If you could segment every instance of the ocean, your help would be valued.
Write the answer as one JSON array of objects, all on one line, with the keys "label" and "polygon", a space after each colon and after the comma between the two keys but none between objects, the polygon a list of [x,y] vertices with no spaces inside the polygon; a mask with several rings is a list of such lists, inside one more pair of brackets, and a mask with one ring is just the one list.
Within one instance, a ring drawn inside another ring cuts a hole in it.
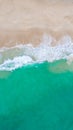
[{"label": "ocean", "polygon": [[51,46],[49,41],[51,41],[50,38],[45,38],[44,42],[37,47],[33,47],[30,45],[16,45],[15,47],[7,48],[2,48],[0,51],[0,130],[73,130],[73,64],[72,60],[73,44],[71,41],[70,37],[65,37],[59,42],[61,43],[65,42],[65,44],[60,44],[55,46]]}]

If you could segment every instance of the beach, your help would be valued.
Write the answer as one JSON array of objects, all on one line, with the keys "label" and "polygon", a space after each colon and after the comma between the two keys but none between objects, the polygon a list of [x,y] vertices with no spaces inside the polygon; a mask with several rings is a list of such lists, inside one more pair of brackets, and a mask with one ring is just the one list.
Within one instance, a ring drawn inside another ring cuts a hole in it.
[{"label": "beach", "polygon": [[73,130],[73,0],[4,0],[0,0],[0,130]]},{"label": "beach", "polygon": [[3,0],[5,1],[0,0],[0,47],[7,46],[11,46],[15,45],[19,43],[23,44],[27,44],[31,42],[34,46],[35,45],[39,44],[42,38],[43,34],[47,34],[52,36],[56,39],[59,40],[62,36],[69,35],[73,38],[73,1],[71,0],[50,0],[24,0],[12,0],[14,1],[8,0]]}]

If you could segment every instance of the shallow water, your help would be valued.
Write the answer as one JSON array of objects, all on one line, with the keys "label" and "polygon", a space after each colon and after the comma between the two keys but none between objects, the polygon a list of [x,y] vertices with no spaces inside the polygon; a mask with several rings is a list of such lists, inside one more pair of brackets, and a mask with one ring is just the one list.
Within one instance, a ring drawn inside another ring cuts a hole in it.
[{"label": "shallow water", "polygon": [[[45,61],[51,62],[62,59],[66,59],[69,64],[73,61],[73,41],[70,36],[67,35],[63,37],[58,41],[52,37],[47,35],[48,34],[44,34],[42,38],[41,43],[37,46],[35,47],[31,44],[33,43],[25,44],[20,44],[15,46],[9,47],[11,48],[4,47],[0,49],[0,68],[1,72],[3,70],[11,71],[21,67],[26,64],[26,65],[30,63],[39,63]],[[53,46],[52,43],[54,42],[57,44]]]},{"label": "shallow water", "polygon": [[[17,45],[13,47],[9,48],[4,47],[0,49],[0,130],[73,130],[73,44],[72,40],[70,36],[64,36],[60,41],[56,41],[50,36],[44,35],[44,36],[41,42],[37,47],[33,47],[32,44],[22,45]],[[51,45],[54,40],[57,44],[54,46]]]},{"label": "shallow water", "polygon": [[[59,60],[61,61],[56,61],[52,63],[45,62],[40,64],[38,63],[24,66],[13,71],[9,72],[5,71],[0,71],[1,75],[3,74],[2,78],[1,76],[0,79],[0,130],[38,130],[73,130],[73,74],[72,70],[70,70],[71,67],[67,64],[66,60]],[[59,69],[61,65],[62,67],[64,64],[64,68],[60,69]],[[58,71],[56,71],[57,69],[59,70]]]}]

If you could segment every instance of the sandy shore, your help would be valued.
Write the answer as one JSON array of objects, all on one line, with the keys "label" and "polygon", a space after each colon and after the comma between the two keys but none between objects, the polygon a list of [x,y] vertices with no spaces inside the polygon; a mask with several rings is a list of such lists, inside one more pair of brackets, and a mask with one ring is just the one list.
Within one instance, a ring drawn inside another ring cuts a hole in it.
[{"label": "sandy shore", "polygon": [[56,38],[56,39],[60,39],[60,37],[66,35],[70,35],[73,39],[73,0],[4,0],[0,0],[0,47],[5,46],[11,46],[17,43],[26,43],[31,42],[34,44],[39,44],[42,36],[45,33],[49,34]]}]

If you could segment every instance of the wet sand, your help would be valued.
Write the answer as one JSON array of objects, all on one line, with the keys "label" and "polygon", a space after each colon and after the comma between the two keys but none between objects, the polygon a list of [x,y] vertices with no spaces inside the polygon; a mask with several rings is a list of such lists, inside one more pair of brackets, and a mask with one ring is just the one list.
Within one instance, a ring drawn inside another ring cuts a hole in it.
[{"label": "wet sand", "polygon": [[71,0],[12,0],[3,0],[5,1],[0,0],[0,47],[5,46],[11,46],[15,44],[20,43],[26,44],[30,42],[34,44],[35,45],[40,43],[42,36],[45,33],[49,35],[52,35],[54,38],[59,39],[63,36],[66,35],[70,35],[73,39],[73,1]]}]

